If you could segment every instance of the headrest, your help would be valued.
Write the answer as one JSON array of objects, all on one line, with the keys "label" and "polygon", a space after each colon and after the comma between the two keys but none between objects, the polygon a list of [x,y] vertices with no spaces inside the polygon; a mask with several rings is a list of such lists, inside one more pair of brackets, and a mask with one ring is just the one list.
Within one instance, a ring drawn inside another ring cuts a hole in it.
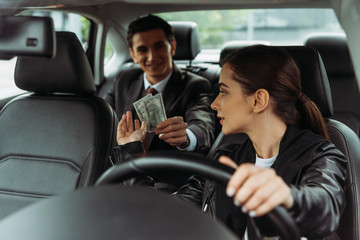
[{"label": "headrest", "polygon": [[20,57],[18,58],[15,70],[15,84],[21,89],[41,93],[67,93],[88,94],[92,94],[96,92],[90,65],[81,44],[75,34],[71,32],[57,32],[56,35],[57,49],[55,57],[51,59],[35,57]]},{"label": "headrest", "polygon": [[325,67],[329,76],[355,76],[353,65],[348,48],[346,36],[342,34],[314,34],[309,36],[305,42],[305,45],[312,47],[318,50],[324,62]]},{"label": "headrest", "polygon": [[222,46],[220,54],[220,61],[226,57],[228,53],[229,53],[240,48],[247,46],[259,44],[266,45],[270,45],[270,42],[266,41],[257,41],[237,40],[233,40],[235,41],[231,41],[227,42]]},{"label": "headrest", "polygon": [[179,21],[180,22],[174,21],[169,23],[173,28],[175,34],[175,38],[177,42],[176,52],[172,59],[176,60],[193,60],[197,55],[200,51],[200,40],[197,25],[195,22]]},{"label": "headrest", "polygon": [[331,92],[329,82],[324,64],[318,51],[310,47],[302,46],[284,46],[283,48],[290,54],[296,63],[300,71],[301,79],[302,91],[313,101],[314,101],[319,108],[324,118],[325,117],[331,117],[333,113],[333,106]]},{"label": "headrest", "polygon": [[[292,57],[296,63],[300,71],[301,77],[301,83],[303,92],[313,101],[314,101],[319,108],[324,118],[325,117],[331,117],[333,113],[333,106],[330,87],[326,71],[320,55],[314,48],[303,46],[282,46]],[[232,43],[231,49],[235,50],[240,48],[244,46],[242,45],[237,48]],[[231,52],[230,48],[226,48],[227,53],[224,50],[224,56],[230,52]]]}]

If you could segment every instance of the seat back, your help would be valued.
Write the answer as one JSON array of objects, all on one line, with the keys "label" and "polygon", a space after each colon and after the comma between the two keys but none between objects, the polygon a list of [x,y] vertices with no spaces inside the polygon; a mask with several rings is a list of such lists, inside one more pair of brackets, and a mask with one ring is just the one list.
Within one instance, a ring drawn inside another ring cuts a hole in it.
[{"label": "seat back", "polygon": [[177,41],[177,45],[176,52],[173,58],[177,65],[186,70],[190,71],[203,77],[209,80],[212,85],[216,84],[218,81],[220,71],[220,67],[216,64],[212,64],[208,63],[200,64],[196,63],[196,65],[192,64],[192,60],[199,54],[201,50],[200,43],[200,38],[196,22],[182,21],[173,21],[168,23],[172,26],[174,31],[175,37]]},{"label": "seat back", "polygon": [[0,176],[0,214],[1,218],[39,199],[67,192],[93,184],[109,165],[107,158],[115,142],[115,136],[117,120],[114,112],[105,100],[95,96],[95,89],[91,69],[82,47],[75,34],[67,32],[56,33],[57,49],[56,55],[53,59],[29,57],[18,57],[15,72],[15,83],[21,89],[33,92],[18,97],[9,102],[0,112]]},{"label": "seat back", "polygon": [[247,46],[260,44],[265,45],[271,45],[271,43],[267,41],[255,40],[235,40],[227,42],[222,46],[220,53],[220,57],[219,61],[221,62],[229,53],[233,51]]},{"label": "seat back", "polygon": [[173,60],[185,60],[192,61],[197,55],[201,51],[200,44],[200,39],[196,22],[184,21],[173,21],[169,23],[173,29],[177,43],[175,55],[173,56]]},{"label": "seat back", "polygon": [[325,68],[320,55],[317,50],[310,47],[306,47],[302,46],[298,47],[284,47],[292,56],[300,69],[303,92],[318,105],[326,122],[331,140],[340,151],[344,153],[348,160],[347,169],[347,177],[345,189],[346,199],[346,208],[342,215],[339,228],[337,231],[340,239],[354,240],[360,238],[360,188],[360,142],[356,133],[345,124],[332,118],[332,112],[333,114],[331,91]]},{"label": "seat back", "polygon": [[305,42],[306,46],[312,47],[318,50],[323,60],[331,87],[331,91],[334,108],[334,113],[333,118],[344,123],[352,129],[356,134],[360,136],[360,108],[355,103],[360,102],[360,96],[359,89],[348,47],[346,36],[342,34],[311,34]]}]

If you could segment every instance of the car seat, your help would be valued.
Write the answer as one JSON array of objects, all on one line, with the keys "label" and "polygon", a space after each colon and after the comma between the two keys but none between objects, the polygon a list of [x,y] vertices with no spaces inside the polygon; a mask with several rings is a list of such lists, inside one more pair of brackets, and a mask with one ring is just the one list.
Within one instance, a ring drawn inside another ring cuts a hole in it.
[{"label": "car seat", "polygon": [[270,45],[272,44],[268,41],[254,40],[235,40],[227,42],[222,46],[220,53],[220,57],[219,62],[220,62],[231,52],[240,48],[252,45],[262,44],[263,45]]},{"label": "car seat", "polygon": [[[360,191],[359,187],[360,181],[360,142],[356,133],[346,125],[332,118],[333,110],[330,86],[324,66],[320,55],[314,48],[302,46],[286,46],[285,48],[293,58],[300,69],[303,92],[312,100],[317,104],[326,122],[328,129],[331,141],[335,144],[338,149],[344,153],[348,160],[347,169],[347,177],[345,189],[346,199],[346,207],[342,215],[337,233],[340,239],[352,240],[356,240],[360,239],[360,234],[359,230],[360,224]],[[227,143],[235,144],[236,143],[241,144],[245,137],[241,134],[224,136],[221,132],[210,150],[208,156],[211,157],[222,144]]]},{"label": "car seat", "polygon": [[333,118],[338,120],[344,123],[352,129],[358,135],[360,135],[360,109],[357,105],[360,101],[359,89],[348,47],[346,36],[342,34],[311,34],[305,42],[306,46],[312,47],[318,50],[323,60],[329,80],[331,88],[331,92],[334,106],[334,113]]},{"label": "car seat", "polygon": [[195,58],[201,51],[200,41],[200,37],[197,26],[196,22],[184,21],[174,21],[169,23],[172,27],[174,31],[175,37],[177,41],[177,45],[176,52],[173,58],[176,64],[186,70],[190,71],[203,77],[207,79],[211,82],[212,86],[216,86],[219,78],[220,68],[218,64],[204,63],[199,63],[193,64],[192,62]]},{"label": "car seat", "polygon": [[173,55],[173,60],[189,61],[189,65],[191,65],[191,61],[196,57],[201,50],[200,43],[200,39],[196,22],[184,21],[173,21],[168,23],[173,27],[175,38],[177,42],[176,51],[174,57]]},{"label": "car seat", "polygon": [[93,184],[109,165],[108,156],[115,142],[115,137],[117,121],[114,111],[103,99],[95,96],[95,87],[91,69],[82,46],[74,33],[66,32],[57,32],[56,37],[56,56],[52,59],[37,57],[18,57],[15,72],[15,82],[18,87],[31,92],[13,99],[0,111],[0,194],[1,218],[39,199],[67,192]]},{"label": "car seat", "polygon": [[357,134],[346,125],[339,121],[335,120],[332,116],[333,112],[331,92],[330,87],[325,68],[320,55],[315,49],[308,47],[284,47],[292,56],[300,69],[303,92],[318,105],[326,122],[331,140],[340,151],[344,153],[348,160],[347,171],[347,179],[345,188],[346,198],[346,208],[342,215],[339,228],[337,231],[340,239],[354,240],[360,238],[359,225],[360,227],[360,191],[359,187],[360,181],[360,142]]}]

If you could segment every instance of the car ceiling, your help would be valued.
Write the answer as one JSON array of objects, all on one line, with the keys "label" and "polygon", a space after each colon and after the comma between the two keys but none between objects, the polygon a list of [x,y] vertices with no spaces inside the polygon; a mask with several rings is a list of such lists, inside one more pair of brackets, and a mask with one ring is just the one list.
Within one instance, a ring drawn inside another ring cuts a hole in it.
[{"label": "car ceiling", "polygon": [[43,7],[60,7],[91,6],[101,5],[111,3],[120,2],[132,4],[150,4],[173,5],[190,5],[215,5],[219,4],[224,5],[228,4],[233,5],[233,4],[238,5],[270,5],[286,4],[303,3],[309,3],[324,4],[328,5],[331,0],[14,0],[0,0],[0,8],[3,9],[7,8],[11,9],[16,8]]}]

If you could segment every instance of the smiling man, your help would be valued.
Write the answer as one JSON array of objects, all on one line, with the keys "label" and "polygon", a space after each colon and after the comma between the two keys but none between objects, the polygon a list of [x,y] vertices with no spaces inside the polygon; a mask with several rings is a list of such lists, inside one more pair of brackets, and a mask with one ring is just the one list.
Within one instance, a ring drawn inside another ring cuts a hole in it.
[{"label": "smiling man", "polygon": [[160,18],[151,14],[139,18],[130,23],[127,37],[130,53],[132,58],[135,63],[139,64],[140,68],[133,69],[122,71],[117,78],[113,87],[106,98],[115,110],[119,118],[128,119],[138,118],[132,103],[144,96],[149,88],[155,89],[157,92],[162,93],[167,119],[159,124],[154,134],[149,135],[144,142],[147,151],[160,150],[167,150],[171,149],[193,151],[204,153],[208,150],[211,145],[214,138],[214,112],[210,109],[211,97],[211,86],[208,80],[196,75],[178,68],[174,63],[172,57],[175,53],[177,44],[174,35],[173,29],[167,22]]}]

